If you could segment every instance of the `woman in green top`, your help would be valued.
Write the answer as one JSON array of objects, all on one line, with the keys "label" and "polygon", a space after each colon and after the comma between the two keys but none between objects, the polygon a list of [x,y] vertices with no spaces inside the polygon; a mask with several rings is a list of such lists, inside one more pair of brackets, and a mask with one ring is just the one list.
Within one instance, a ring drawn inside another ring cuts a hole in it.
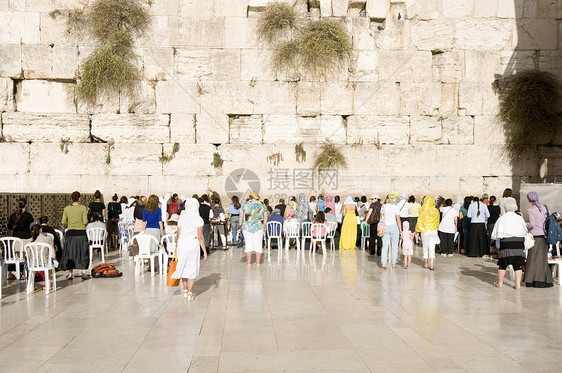
[{"label": "woman in green top", "polygon": [[88,279],[87,271],[89,264],[89,246],[85,228],[88,222],[87,215],[87,208],[79,204],[80,198],[80,193],[76,191],[71,194],[72,204],[65,207],[61,223],[62,225],[67,226],[66,237],[63,254],[61,262],[61,268],[70,270],[67,278],[71,280],[73,277],[73,269],[82,269],[82,279]]}]

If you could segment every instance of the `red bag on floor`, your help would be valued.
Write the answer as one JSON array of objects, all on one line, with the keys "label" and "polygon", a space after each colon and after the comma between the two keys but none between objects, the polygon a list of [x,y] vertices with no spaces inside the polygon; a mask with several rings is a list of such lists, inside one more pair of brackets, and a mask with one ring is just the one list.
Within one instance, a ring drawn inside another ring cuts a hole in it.
[{"label": "red bag on floor", "polygon": [[170,276],[175,272],[177,265],[177,258],[175,253],[169,265],[167,276],[167,280],[166,285],[170,287],[175,287],[179,285],[180,280],[178,279],[174,279]]}]

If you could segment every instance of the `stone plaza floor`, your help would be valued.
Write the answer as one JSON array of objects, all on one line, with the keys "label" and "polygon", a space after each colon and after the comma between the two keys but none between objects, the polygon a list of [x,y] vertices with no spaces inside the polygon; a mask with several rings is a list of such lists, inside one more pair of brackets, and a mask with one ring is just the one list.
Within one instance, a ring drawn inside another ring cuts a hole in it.
[{"label": "stone plaza floor", "polygon": [[46,295],[41,290],[26,296],[25,285],[10,281],[4,292],[0,310],[0,372],[238,372],[242,371],[285,372],[331,371],[336,372],[523,372],[553,372],[562,370],[562,293],[559,285],[546,289],[512,289],[508,280],[500,290],[493,287],[497,268],[494,262],[460,256],[445,258],[438,256],[434,272],[421,268],[419,247],[411,271],[400,268],[382,271],[379,259],[360,251],[336,251],[334,255],[298,255],[294,249],[279,259],[277,249],[264,254],[264,263],[260,267],[246,265],[242,248],[213,252],[206,263],[202,263],[193,301],[185,301],[177,288],[168,288],[161,276],[150,277],[150,271],[135,277],[133,262],[112,252],[108,260],[124,272],[124,277],[115,279],[66,280],[58,271],[58,291]]}]

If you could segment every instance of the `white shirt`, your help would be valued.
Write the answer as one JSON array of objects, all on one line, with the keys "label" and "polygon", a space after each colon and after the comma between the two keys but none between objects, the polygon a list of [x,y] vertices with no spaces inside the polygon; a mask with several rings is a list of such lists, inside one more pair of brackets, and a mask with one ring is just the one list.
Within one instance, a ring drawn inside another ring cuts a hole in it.
[{"label": "white shirt", "polygon": [[404,200],[402,200],[396,205],[399,210],[399,214],[401,218],[407,218],[409,217],[410,209],[410,202],[409,204],[405,198]]},{"label": "white shirt", "polygon": [[[489,211],[487,207],[484,203],[480,202],[472,202],[468,208],[467,217],[471,218],[471,223],[485,223],[489,217],[490,216]],[[479,217],[478,215],[478,208],[480,212],[480,213]]]},{"label": "white shirt", "polygon": [[312,202],[309,202],[309,208],[312,214],[312,216],[315,216],[316,214],[316,201]]},{"label": "white shirt", "polygon": [[203,219],[199,215],[191,214],[184,214],[182,213],[178,221],[178,226],[180,229],[180,233],[179,240],[186,239],[196,239],[198,236],[198,228],[204,225]]},{"label": "white shirt", "polygon": [[439,226],[438,230],[444,233],[456,233],[455,226],[455,219],[458,215],[458,212],[453,207],[449,206],[442,207],[442,219]]},{"label": "white shirt", "polygon": [[384,221],[386,226],[388,226],[397,225],[396,216],[400,215],[399,214],[399,210],[397,205],[391,204],[385,204],[383,205],[384,211]]},{"label": "white shirt", "polygon": [[514,212],[507,212],[498,218],[495,224],[491,237],[494,240],[498,238],[520,237],[524,237],[528,231],[524,220],[521,216]]},{"label": "white shirt", "polygon": [[335,215],[337,216],[341,214],[341,212],[343,204],[341,202],[337,202],[336,204],[335,202]]}]

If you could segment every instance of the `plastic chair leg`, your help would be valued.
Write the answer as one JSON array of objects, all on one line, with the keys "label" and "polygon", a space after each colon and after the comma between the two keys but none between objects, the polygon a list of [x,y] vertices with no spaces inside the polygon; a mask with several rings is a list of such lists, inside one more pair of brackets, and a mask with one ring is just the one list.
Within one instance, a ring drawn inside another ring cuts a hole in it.
[{"label": "plastic chair leg", "polygon": [[53,291],[56,291],[56,271],[53,267],[52,274],[53,272],[53,288],[52,286]]},{"label": "plastic chair leg", "polygon": [[151,257],[150,261],[151,263],[151,276],[154,277],[155,273],[154,266],[155,262],[154,261],[154,257]]}]

